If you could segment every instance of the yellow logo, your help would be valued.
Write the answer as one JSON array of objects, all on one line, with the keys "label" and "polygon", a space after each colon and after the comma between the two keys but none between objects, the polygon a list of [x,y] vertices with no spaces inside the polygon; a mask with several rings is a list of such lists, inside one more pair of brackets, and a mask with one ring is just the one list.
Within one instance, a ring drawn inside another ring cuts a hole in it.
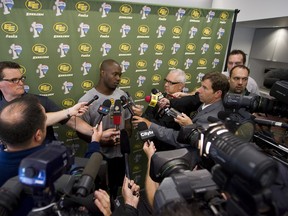
[{"label": "yellow logo", "polygon": [[196,45],[193,43],[189,43],[186,45],[186,49],[188,52],[192,52],[196,50]]},{"label": "yellow logo", "polygon": [[38,86],[38,90],[42,93],[48,93],[52,91],[52,85],[48,83],[43,83]]},{"label": "yellow logo", "polygon": [[161,43],[157,43],[156,45],[155,43],[154,50],[157,52],[163,52],[165,49],[165,44]]},{"label": "yellow logo", "polygon": [[81,43],[78,47],[79,52],[83,53],[84,54],[90,53],[92,50],[92,46],[90,44],[86,43]]},{"label": "yellow logo", "polygon": [[18,29],[17,23],[16,25],[14,22],[5,22],[3,23],[2,23],[1,27],[4,32],[8,34],[13,34],[17,33]]},{"label": "yellow logo", "polygon": [[130,79],[127,77],[121,77],[120,84],[121,85],[128,86],[130,83]]},{"label": "yellow logo", "polygon": [[119,45],[119,50],[124,53],[128,53],[131,49],[131,45],[127,43],[123,43]]},{"label": "yellow logo", "polygon": [[90,6],[87,2],[83,1],[79,1],[75,6],[76,10],[80,13],[86,13],[90,11]]},{"label": "yellow logo", "polygon": [[137,68],[142,69],[147,67],[147,62],[144,60],[139,60],[138,62],[137,60],[136,66]]},{"label": "yellow logo", "polygon": [[72,139],[72,138],[76,138],[77,136],[77,135],[76,131],[71,130],[67,130],[69,131],[66,131],[66,137]]},{"label": "yellow logo", "polygon": [[207,64],[207,60],[204,58],[202,58],[198,60],[198,65],[201,66],[205,66]]},{"label": "yellow logo", "polygon": [[132,13],[132,9],[131,5],[125,4],[123,4],[119,9],[120,13],[124,15],[128,15]]},{"label": "yellow logo", "polygon": [[198,9],[193,9],[191,13],[191,17],[194,19],[199,19],[201,15],[201,11]]},{"label": "yellow logo", "polygon": [[192,77],[190,73],[185,73],[186,77],[186,81],[192,80],[191,79]]},{"label": "yellow logo", "polygon": [[58,65],[58,71],[61,73],[68,73],[72,70],[72,66],[70,64],[66,63],[60,63],[62,64]]},{"label": "yellow logo", "polygon": [[142,35],[145,35],[149,33],[149,27],[146,25],[140,25],[138,28],[138,33]]},{"label": "yellow logo", "polygon": [[182,32],[182,28],[179,26],[175,26],[174,28],[173,26],[172,33],[174,35],[179,36]]},{"label": "yellow logo", "polygon": [[32,48],[33,53],[37,55],[42,55],[46,54],[47,50],[48,50],[46,46],[42,44],[35,44]]},{"label": "yellow logo", "polygon": [[86,80],[82,82],[81,85],[82,89],[87,90],[91,90],[89,89],[93,88],[94,84],[91,80]]},{"label": "yellow logo", "polygon": [[65,23],[59,22],[57,23],[55,23],[53,27],[53,29],[56,33],[61,34],[63,34],[67,32],[68,31],[68,27]]},{"label": "yellow logo", "polygon": [[19,65],[21,66],[20,71],[22,75],[26,73],[26,69],[23,65]]},{"label": "yellow logo", "polygon": [[100,24],[98,27],[98,31],[102,34],[109,34],[111,30],[111,26],[109,24],[103,23],[104,24]]},{"label": "yellow logo", "polygon": [[214,45],[214,49],[216,52],[220,52],[221,51],[223,47],[221,43],[218,43]]},{"label": "yellow logo", "polygon": [[161,80],[161,75],[157,74],[156,74],[154,75],[153,75],[151,79],[153,83],[154,82],[160,82]]},{"label": "yellow logo", "polygon": [[174,58],[173,58],[168,61],[168,65],[171,67],[176,67],[178,64],[178,60]]},{"label": "yellow logo", "polygon": [[169,15],[169,9],[166,7],[162,7],[158,9],[158,13],[159,17],[163,17],[161,18],[166,17]]},{"label": "yellow logo", "polygon": [[26,8],[31,11],[37,11],[41,10],[42,6],[42,3],[41,2],[37,0],[32,0],[34,1],[30,0],[27,0],[25,3]]},{"label": "yellow logo", "polygon": [[135,98],[140,99],[144,98],[145,94],[145,92],[143,91],[137,91],[135,94]]},{"label": "yellow logo", "polygon": [[220,16],[220,20],[225,21],[229,18],[229,13],[226,11],[225,11],[221,13]]},{"label": "yellow logo", "polygon": [[73,99],[69,98],[66,99],[62,101],[62,106],[65,107],[70,107],[75,105],[75,101]]},{"label": "yellow logo", "polygon": [[206,27],[202,30],[202,34],[205,36],[210,36],[212,33],[212,29],[210,27]]}]

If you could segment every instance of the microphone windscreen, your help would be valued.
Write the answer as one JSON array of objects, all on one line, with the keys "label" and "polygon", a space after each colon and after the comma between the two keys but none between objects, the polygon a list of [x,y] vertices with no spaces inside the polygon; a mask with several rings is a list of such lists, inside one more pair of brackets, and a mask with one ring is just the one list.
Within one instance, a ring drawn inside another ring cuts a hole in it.
[{"label": "microphone windscreen", "polygon": [[138,131],[143,131],[148,129],[148,127],[146,123],[144,122],[139,122],[137,127]]},{"label": "microphone windscreen", "polygon": [[111,101],[108,99],[106,99],[103,103],[104,108],[105,107],[109,107],[110,109],[111,105]]},{"label": "microphone windscreen", "polygon": [[89,159],[83,171],[82,176],[88,175],[89,176],[93,179],[95,180],[96,177],[98,172],[101,165],[101,164],[103,157],[99,152],[94,152]]},{"label": "microphone windscreen", "polygon": [[128,134],[126,130],[124,129],[120,131],[120,142],[121,152],[124,156],[125,152],[126,154],[130,154],[130,142]]},{"label": "microphone windscreen", "polygon": [[155,88],[154,87],[151,91],[152,94],[156,94],[159,93],[159,90]]},{"label": "microphone windscreen", "polygon": [[217,118],[212,116],[208,116],[207,120],[211,123],[215,123],[219,121],[221,121]]},{"label": "microphone windscreen", "polygon": [[123,94],[120,98],[120,99],[123,104],[126,104],[127,103],[127,99]]},{"label": "microphone windscreen", "polygon": [[149,103],[150,103],[151,100],[151,96],[146,96],[145,99],[146,102]]}]

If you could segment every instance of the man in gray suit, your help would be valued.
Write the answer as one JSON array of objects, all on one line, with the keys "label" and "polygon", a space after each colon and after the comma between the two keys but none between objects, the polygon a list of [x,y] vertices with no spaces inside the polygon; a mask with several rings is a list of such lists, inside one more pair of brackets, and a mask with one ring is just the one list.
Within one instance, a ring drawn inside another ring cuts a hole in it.
[{"label": "man in gray suit", "polygon": [[[224,107],[222,101],[224,95],[228,92],[229,88],[229,83],[225,75],[218,72],[210,72],[205,75],[202,79],[201,86],[198,90],[200,100],[202,104],[197,111],[197,112],[192,118],[192,119],[183,113],[175,118],[175,121],[179,123],[182,126],[188,125],[196,123],[201,126],[206,127],[210,122],[206,119],[210,116],[218,118],[218,111],[224,111]],[[169,128],[163,127],[151,122],[144,118],[137,116],[133,116],[133,124],[136,125],[140,122],[145,122],[150,129],[152,129],[156,137],[160,140],[171,145],[175,146],[176,148],[187,147],[187,144],[179,143],[177,139],[179,132]]]}]

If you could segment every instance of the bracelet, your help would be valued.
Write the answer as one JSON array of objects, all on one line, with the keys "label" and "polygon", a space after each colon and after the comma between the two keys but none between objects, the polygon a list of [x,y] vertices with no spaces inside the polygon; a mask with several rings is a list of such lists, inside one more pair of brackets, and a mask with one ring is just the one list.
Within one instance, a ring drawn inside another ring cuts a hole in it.
[{"label": "bracelet", "polygon": [[65,110],[67,110],[67,118],[70,119],[71,117],[71,115],[69,113],[69,108]]}]

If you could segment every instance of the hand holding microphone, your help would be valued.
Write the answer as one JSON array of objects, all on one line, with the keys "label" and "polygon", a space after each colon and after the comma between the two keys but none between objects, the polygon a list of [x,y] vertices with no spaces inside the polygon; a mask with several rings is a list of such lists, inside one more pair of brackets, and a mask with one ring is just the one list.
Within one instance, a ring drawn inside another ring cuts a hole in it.
[{"label": "hand holding microphone", "polygon": [[121,123],[122,111],[122,107],[121,100],[117,99],[116,101],[115,99],[115,102],[113,110],[113,122],[116,128],[116,130],[120,130],[119,129]]},{"label": "hand holding microphone", "polygon": [[98,112],[100,115],[96,122],[96,123],[95,127],[97,128],[99,124],[102,120],[104,116],[106,116],[110,111],[111,101],[108,99],[106,99],[103,103],[103,104],[99,106],[98,111]]}]

